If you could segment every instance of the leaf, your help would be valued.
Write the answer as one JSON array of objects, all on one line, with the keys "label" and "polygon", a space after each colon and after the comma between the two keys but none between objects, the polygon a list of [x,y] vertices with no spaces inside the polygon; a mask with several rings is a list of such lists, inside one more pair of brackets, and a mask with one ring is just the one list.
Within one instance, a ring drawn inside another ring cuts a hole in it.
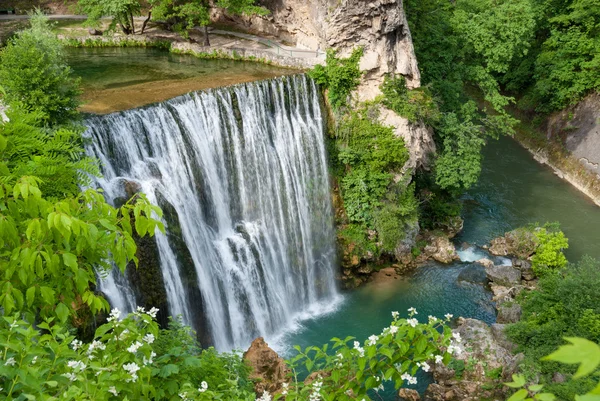
[{"label": "leaf", "polygon": [[541,384],[536,384],[538,385],[533,385],[528,387],[529,390],[533,392],[538,392],[545,386]]},{"label": "leaf", "polygon": [[535,399],[541,401],[553,401],[557,398],[552,394],[550,393],[539,393],[541,394],[536,394]]},{"label": "leaf", "polygon": [[26,298],[27,304],[30,308],[35,298],[35,293],[36,287],[34,286],[35,287],[30,287],[26,292]]},{"label": "leaf", "polygon": [[512,395],[507,401],[521,401],[526,399],[528,395],[528,391],[525,389],[521,389]]},{"label": "leaf", "polygon": [[590,393],[583,395],[576,395],[575,397],[575,401],[600,401],[600,395],[588,394]]},{"label": "leaf", "polygon": [[558,350],[542,359],[543,360],[548,360],[555,361],[567,364],[579,364],[579,367],[573,378],[577,379],[590,374],[600,365],[600,347],[593,342],[583,338],[573,337],[565,337],[565,340],[571,343],[571,345],[563,345]]},{"label": "leaf", "polygon": [[57,305],[56,310],[55,309],[56,314],[62,323],[66,322],[67,319],[69,314],[69,309],[62,302]]},{"label": "leaf", "polygon": [[525,384],[525,379],[523,375],[521,375],[513,374],[512,376],[513,382],[507,383],[503,383],[507,386],[513,388],[522,388]]},{"label": "leaf", "polygon": [[77,271],[78,265],[76,256],[72,254],[67,252],[62,255],[63,257],[64,264],[72,269],[74,272]]}]

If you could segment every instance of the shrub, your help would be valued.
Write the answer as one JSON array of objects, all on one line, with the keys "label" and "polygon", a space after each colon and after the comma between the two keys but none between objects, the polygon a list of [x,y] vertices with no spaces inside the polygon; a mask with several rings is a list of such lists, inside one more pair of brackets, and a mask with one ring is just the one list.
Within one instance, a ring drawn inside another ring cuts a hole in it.
[{"label": "shrub", "polygon": [[438,107],[431,94],[428,88],[424,87],[409,90],[406,86],[406,80],[404,76],[394,77],[386,76],[382,85],[381,90],[383,94],[383,104],[392,111],[414,123],[421,122],[431,125],[438,121],[440,117]]},{"label": "shrub", "polygon": [[79,86],[79,79],[74,77],[70,68],[66,63],[60,42],[50,30],[46,17],[39,11],[31,17],[31,28],[18,33],[0,53],[0,81],[5,92],[5,103],[18,103],[28,110],[42,113],[43,120],[50,125],[64,124],[79,117],[77,110],[79,103],[77,97],[80,93]]},{"label": "shrub", "polygon": [[539,277],[556,272],[566,266],[567,262],[566,258],[563,253],[564,249],[568,248],[568,240],[562,231],[551,231],[545,227],[536,230],[535,235],[539,242],[538,246],[535,253],[532,258],[532,267],[535,274]]}]

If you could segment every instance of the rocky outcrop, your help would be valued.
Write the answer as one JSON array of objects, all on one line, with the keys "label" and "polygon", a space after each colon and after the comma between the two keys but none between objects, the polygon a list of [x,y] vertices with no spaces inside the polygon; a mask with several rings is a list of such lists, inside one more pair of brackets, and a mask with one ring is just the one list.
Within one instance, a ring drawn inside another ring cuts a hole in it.
[{"label": "rocky outcrop", "polygon": [[503,256],[510,255],[515,256],[520,259],[527,259],[536,251],[538,244],[538,240],[533,230],[525,228],[519,228],[504,234],[504,236],[493,239],[490,243],[489,252],[494,255],[499,256]]},{"label": "rocky outcrop", "polygon": [[505,400],[507,388],[499,384],[510,379],[511,375],[517,371],[517,367],[522,358],[522,354],[513,355],[511,351],[512,346],[505,337],[503,325],[495,325],[491,327],[479,320],[459,318],[457,328],[452,331],[459,334],[462,340],[462,352],[455,357],[455,362],[448,367],[437,363],[433,371],[435,382],[428,387],[424,395],[424,400],[434,401],[451,400],[460,401],[497,400]]},{"label": "rocky outcrop", "polygon": [[486,273],[489,280],[498,285],[510,287],[521,283],[521,271],[510,266],[497,266],[493,265],[486,267]]},{"label": "rocky outcrop", "polygon": [[249,378],[254,381],[255,391],[258,396],[262,396],[265,391],[272,395],[281,391],[283,383],[289,382],[288,375],[290,371],[285,362],[276,352],[269,347],[262,337],[258,337],[252,342],[250,347],[243,355],[243,359],[251,368],[251,372]]},{"label": "rocky outcrop", "polygon": [[[270,10],[270,15],[249,17],[228,15],[221,12],[215,12],[213,19],[242,26],[249,31],[263,35],[271,35],[294,43],[299,47],[317,51],[323,51],[330,48],[337,50],[340,56],[348,56],[356,47],[363,47],[364,51],[360,64],[363,75],[356,94],[359,101],[371,100],[382,93],[379,88],[387,74],[405,76],[408,89],[420,87],[420,75],[402,0],[263,0],[258,3]],[[383,110],[381,117],[383,123],[394,128],[396,135],[404,139],[410,154],[410,159],[405,167],[407,171],[429,166],[430,155],[436,152],[431,129],[421,124],[414,124],[390,111]]]},{"label": "rocky outcrop", "polygon": [[441,263],[447,264],[460,259],[456,251],[454,244],[446,236],[430,235],[427,241],[428,242],[424,249],[424,254],[429,257]]}]

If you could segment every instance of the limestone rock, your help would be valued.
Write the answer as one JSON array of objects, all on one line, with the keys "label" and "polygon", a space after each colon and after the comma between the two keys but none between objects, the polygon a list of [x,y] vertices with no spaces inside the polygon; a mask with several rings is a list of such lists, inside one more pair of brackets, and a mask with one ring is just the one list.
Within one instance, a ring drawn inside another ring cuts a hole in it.
[{"label": "limestone rock", "polygon": [[459,258],[454,245],[447,237],[431,235],[428,240],[428,244],[425,246],[424,251],[428,256],[441,263],[450,263],[454,260],[458,260]]},{"label": "limestone rock", "polygon": [[269,347],[261,336],[253,341],[249,349],[243,354],[243,358],[250,366],[252,370],[249,378],[255,380],[255,392],[260,396],[266,391],[273,395],[282,389],[282,383],[289,381],[288,375],[289,370],[283,358],[279,357],[277,353]]},{"label": "limestone rock", "polygon": [[522,278],[525,280],[530,281],[535,279],[535,274],[534,274],[531,262],[524,260],[518,259],[514,259],[513,262],[513,266],[514,266],[520,270],[522,274]]},{"label": "limestone rock", "polygon": [[494,262],[487,258],[483,258],[483,259],[478,260],[474,263],[477,263],[482,265],[486,268],[490,268],[494,266]]},{"label": "limestone rock", "polygon": [[510,287],[521,283],[521,271],[510,266],[493,266],[489,267],[486,267],[486,271],[488,279],[494,283],[498,285]]},{"label": "limestone rock", "polygon": [[498,323],[515,323],[519,321],[521,317],[522,311],[521,306],[517,303],[512,302],[508,302],[502,304],[497,307],[498,311],[497,320]]},{"label": "limestone rock", "polygon": [[532,230],[524,228],[521,228],[505,233],[505,235],[492,240],[490,243],[489,251],[494,255],[499,256],[513,255],[520,259],[527,259],[536,251],[538,243],[537,238]]},{"label": "limestone rock", "polygon": [[420,395],[419,394],[416,390],[412,389],[407,389],[403,388],[399,390],[399,397],[406,401],[420,401],[421,399]]},{"label": "limestone rock", "polygon": [[499,343],[499,345],[505,348],[510,351],[512,351],[516,348],[516,344],[512,343],[508,338],[505,331],[507,325],[498,323],[495,323],[490,326],[494,339]]}]

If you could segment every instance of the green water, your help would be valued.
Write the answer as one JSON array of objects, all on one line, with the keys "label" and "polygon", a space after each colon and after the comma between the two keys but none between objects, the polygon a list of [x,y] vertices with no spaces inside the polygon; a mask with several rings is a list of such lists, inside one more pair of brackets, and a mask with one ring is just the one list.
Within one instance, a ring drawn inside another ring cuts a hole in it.
[{"label": "green water", "polygon": [[298,72],[291,69],[275,67],[260,63],[213,59],[201,59],[187,55],[178,55],[163,50],[148,48],[68,48],[67,52],[68,62],[76,75],[82,77],[83,100],[85,105],[81,109],[86,112],[105,113],[141,106],[175,97],[191,91],[231,85],[238,83],[265,79]]},{"label": "green water", "polygon": [[[596,246],[600,241],[600,209],[587,198],[553,174],[551,170],[535,162],[530,154],[508,137],[490,143],[484,152],[484,162],[480,183],[465,196],[464,229],[456,240],[457,244],[464,241],[481,245],[504,232],[531,222],[559,221],[570,240],[569,259],[576,260],[586,253],[600,258],[600,249]],[[367,285],[357,290],[344,294],[344,300],[336,311],[325,316],[302,322],[295,331],[278,340],[277,344],[284,353],[290,354],[289,347],[293,344],[304,346],[324,343],[332,337],[356,336],[362,341],[370,335],[379,333],[390,321],[390,312],[396,310],[405,315],[410,306],[417,308],[419,320],[426,321],[428,315],[442,316],[446,313],[480,319],[492,324],[496,320],[490,291],[482,285],[468,283],[457,280],[459,274],[467,269],[478,269],[470,263],[457,262],[448,266],[431,262],[405,279],[390,283],[386,286],[376,285]],[[393,389],[389,389],[378,395],[386,400],[394,400],[398,398]],[[422,374],[416,389],[424,391],[431,378]]]}]

